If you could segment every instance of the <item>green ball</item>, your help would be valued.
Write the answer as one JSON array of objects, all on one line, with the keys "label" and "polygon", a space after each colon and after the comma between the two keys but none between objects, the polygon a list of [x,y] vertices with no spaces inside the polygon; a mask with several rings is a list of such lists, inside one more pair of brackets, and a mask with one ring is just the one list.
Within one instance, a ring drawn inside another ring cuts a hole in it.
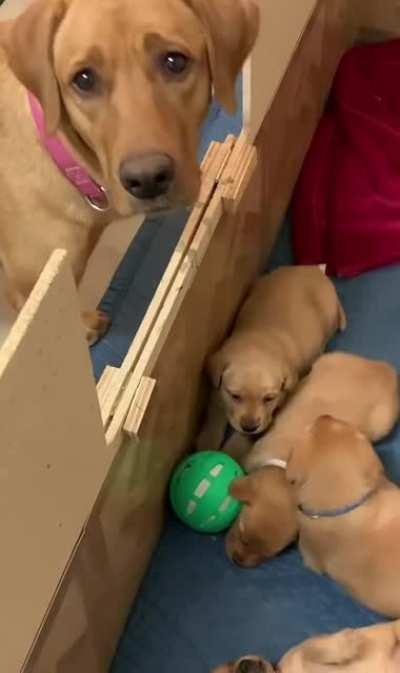
[{"label": "green ball", "polygon": [[194,530],[206,533],[220,533],[229,527],[238,515],[242,505],[229,494],[229,486],[233,480],[243,476],[244,472],[238,463],[225,453],[217,451],[207,451],[193,454],[184,460],[175,470],[171,479],[169,493],[173,510],[180,520]]}]

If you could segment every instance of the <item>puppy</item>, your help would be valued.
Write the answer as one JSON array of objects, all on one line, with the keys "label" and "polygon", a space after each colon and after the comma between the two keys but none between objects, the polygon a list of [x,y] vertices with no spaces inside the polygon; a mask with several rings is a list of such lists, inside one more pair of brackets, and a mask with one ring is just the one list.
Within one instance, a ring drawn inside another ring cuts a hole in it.
[{"label": "puppy", "polygon": [[292,486],[299,526],[299,547],[304,563],[315,572],[327,574],[348,590],[352,596],[370,609],[390,617],[400,617],[400,489],[386,478],[382,464],[368,439],[352,425],[328,416],[321,416],[309,426],[294,444],[287,468],[287,479]]},{"label": "puppy", "polygon": [[246,656],[235,662],[229,662],[226,664],[213,669],[212,673],[274,673],[274,668],[270,663],[259,657],[253,656]]},{"label": "puppy", "polygon": [[[235,108],[235,80],[256,39],[259,23],[259,10],[254,0],[145,0],[33,0],[25,11],[13,21],[0,23],[0,151],[3,169],[0,175],[0,260],[7,279],[9,299],[16,310],[20,310],[54,248],[66,248],[76,282],[80,281],[90,254],[106,226],[116,218],[192,205],[197,198],[200,185],[200,172],[197,160],[199,134],[213,90],[217,99],[229,112]],[[36,130],[28,97],[28,90],[36,98],[47,137],[55,135],[77,164],[59,169]],[[102,333],[108,324],[103,315],[93,312],[84,315],[91,341]],[[95,201],[81,187],[89,181],[98,187]]]},{"label": "puppy", "polygon": [[228,556],[238,564],[248,567],[257,565],[278,553],[296,539],[298,527],[296,510],[285,474],[286,462],[303,429],[322,414],[329,414],[353,424],[373,441],[377,441],[390,432],[399,415],[399,401],[398,378],[396,371],[388,363],[371,360],[345,353],[337,352],[321,356],[314,365],[310,373],[300,384],[276,418],[270,430],[243,456],[246,449],[245,438],[235,435],[223,449],[240,459],[249,475],[232,483],[231,493],[244,504],[239,516],[226,536],[226,548]]},{"label": "puppy", "polygon": [[360,629],[347,629],[336,634],[311,638],[288,652],[275,669],[269,662],[257,657],[244,657],[236,662],[229,663],[215,669],[213,673],[275,673],[397,673],[400,669],[400,622],[393,622]]},{"label": "puppy", "polygon": [[197,449],[218,449],[222,440],[227,417],[230,424],[238,432],[253,436],[265,431],[278,407],[323,350],[327,342],[337,329],[345,329],[346,319],[333,285],[318,267],[314,266],[281,267],[257,281],[240,310],[231,335],[217,352],[210,357],[207,368],[214,388],[218,393],[213,397],[205,426],[197,442]]},{"label": "puppy", "polygon": [[400,669],[400,622],[394,622],[361,629],[348,629],[333,635],[311,638],[285,655],[276,668],[279,673],[350,673],[397,673]]},{"label": "puppy", "polygon": [[248,568],[256,567],[266,560],[275,556],[289,545],[296,539],[298,532],[297,518],[290,487],[286,479],[285,470],[278,466],[272,464],[267,467],[259,470],[248,476],[235,480],[230,487],[230,494],[243,504],[240,514],[226,535],[225,546],[228,557],[237,565]]}]

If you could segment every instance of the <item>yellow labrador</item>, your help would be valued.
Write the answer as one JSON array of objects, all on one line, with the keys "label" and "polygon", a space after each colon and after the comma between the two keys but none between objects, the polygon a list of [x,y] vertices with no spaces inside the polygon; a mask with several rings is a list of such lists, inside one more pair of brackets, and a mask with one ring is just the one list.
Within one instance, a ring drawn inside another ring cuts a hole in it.
[{"label": "yellow labrador", "polygon": [[347,629],[336,634],[311,638],[285,655],[276,670],[281,673],[397,673],[400,669],[400,623],[398,622],[387,623],[361,629]]},{"label": "yellow labrador", "polygon": [[270,663],[259,657],[252,656],[243,657],[236,662],[229,663],[214,669],[214,673],[275,673],[332,673],[397,673],[400,669],[400,624],[398,621],[360,629],[347,629],[335,634],[311,638],[293,649],[286,654],[275,669]]},{"label": "yellow labrador", "polygon": [[[18,311],[23,305],[52,250],[57,246],[67,249],[76,281],[80,280],[91,252],[105,226],[116,217],[167,209],[195,202],[199,190],[200,174],[196,158],[199,130],[206,114],[212,89],[228,111],[235,107],[235,80],[256,39],[259,21],[258,8],[253,0],[85,0],[34,0],[27,10],[15,20],[0,24],[0,150],[2,161],[0,180],[0,259],[6,275],[10,300]],[[106,206],[89,202],[60,171],[38,138],[27,96],[27,89],[39,100],[48,135],[55,134],[105,196]],[[93,312],[85,315],[91,341],[106,329],[105,317]]]},{"label": "yellow labrador", "polygon": [[328,416],[321,416],[297,439],[287,466],[287,478],[293,489],[299,525],[299,547],[305,564],[311,569],[319,573],[327,574],[349,591],[353,597],[371,609],[390,617],[400,617],[400,489],[392,482],[386,478],[382,464],[367,438],[351,425]]},{"label": "yellow labrador", "polygon": [[373,441],[380,439],[390,432],[399,415],[399,399],[398,378],[396,370],[385,362],[369,360],[352,354],[337,352],[321,356],[314,365],[310,373],[300,384],[276,418],[271,428],[244,456],[238,455],[238,442],[243,445],[243,438],[237,435],[224,448],[230,453],[241,459],[249,475],[234,482],[231,487],[231,494],[244,503],[241,513],[226,536],[226,548],[228,556],[240,565],[252,567],[275,555],[296,539],[298,530],[296,510],[285,474],[286,463],[304,428],[321,415],[330,414],[353,424]]},{"label": "yellow labrador", "polygon": [[324,349],[327,342],[338,329],[345,329],[346,319],[333,285],[327,276],[316,266],[294,266],[280,268],[260,278],[251,290],[238,315],[232,334],[210,358],[208,364],[208,371],[216,393],[211,401],[207,421],[197,441],[197,449],[216,449],[220,446],[227,417],[232,427],[238,432],[251,436],[264,432],[271,422],[275,412],[298,381]]}]

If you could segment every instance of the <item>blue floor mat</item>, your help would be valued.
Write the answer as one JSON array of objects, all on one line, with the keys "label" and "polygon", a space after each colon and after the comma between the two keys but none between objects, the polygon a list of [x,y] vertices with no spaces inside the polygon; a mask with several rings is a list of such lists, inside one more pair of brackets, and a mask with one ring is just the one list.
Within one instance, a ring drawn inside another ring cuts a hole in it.
[{"label": "blue floor mat", "polygon": [[333,632],[344,626],[362,626],[379,620],[377,616],[352,602],[337,585],[304,569],[297,550],[292,549],[258,569],[242,570],[230,563],[225,556],[222,537],[201,536],[191,532],[172,519],[166,528],[119,647],[111,673],[207,673],[213,666],[248,653],[256,653],[276,662],[289,647],[320,631]]},{"label": "blue floor mat", "polygon": [[[188,211],[184,210],[164,216],[148,217],[134,239],[113,278],[100,306],[112,319],[112,325],[106,336],[91,348],[91,356],[95,379],[99,379],[106,365],[120,366],[139,327],[187,221]],[[211,141],[224,141],[228,134],[239,135],[242,127],[242,82],[239,77],[237,88],[238,107],[235,116],[228,116],[216,102],[212,102],[206,121],[202,130],[199,151],[199,161],[203,158]]]},{"label": "blue floor mat", "polygon": [[[296,548],[291,549],[269,563],[254,570],[241,570],[232,565],[225,556],[222,537],[196,535],[170,517],[129,620],[112,666],[112,673],[205,673],[217,664],[247,653],[261,654],[273,661],[278,660],[284,652],[310,635],[376,623],[383,619],[357,604],[329,579],[317,576],[304,568]],[[346,281],[338,280],[336,284],[349,319],[348,329],[333,341],[329,348],[352,351],[371,357],[387,359],[400,369],[400,342],[397,336],[400,325],[400,265],[365,274],[361,277]],[[400,483],[400,434],[398,429],[377,447],[391,477]],[[290,234],[287,226],[278,241],[272,266],[290,262]]]}]

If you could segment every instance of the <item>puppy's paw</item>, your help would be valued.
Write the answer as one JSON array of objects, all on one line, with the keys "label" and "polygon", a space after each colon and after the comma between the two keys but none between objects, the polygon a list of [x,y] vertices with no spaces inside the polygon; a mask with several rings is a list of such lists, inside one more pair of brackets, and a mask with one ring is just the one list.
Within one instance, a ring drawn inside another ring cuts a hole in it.
[{"label": "puppy's paw", "polygon": [[82,318],[84,323],[87,342],[91,346],[95,344],[107,331],[111,322],[109,316],[98,310],[93,311],[82,311]]}]

